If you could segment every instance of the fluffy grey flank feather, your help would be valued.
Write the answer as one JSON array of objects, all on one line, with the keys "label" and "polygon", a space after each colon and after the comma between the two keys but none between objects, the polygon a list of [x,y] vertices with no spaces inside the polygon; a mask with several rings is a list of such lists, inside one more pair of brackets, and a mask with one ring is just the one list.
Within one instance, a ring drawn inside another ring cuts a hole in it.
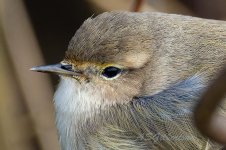
[{"label": "fluffy grey flank feather", "polygon": [[[200,77],[196,76],[176,84],[157,94],[152,96],[136,97],[131,103],[124,105],[119,105],[111,107],[110,110],[104,113],[101,119],[102,125],[97,131],[93,133],[92,138],[100,145],[106,149],[112,149],[117,150],[124,149],[128,150],[143,149],[210,149],[220,149],[222,146],[210,141],[206,138],[201,136],[194,126],[192,116],[194,108],[205,88]],[[95,144],[94,141],[93,148]]]}]

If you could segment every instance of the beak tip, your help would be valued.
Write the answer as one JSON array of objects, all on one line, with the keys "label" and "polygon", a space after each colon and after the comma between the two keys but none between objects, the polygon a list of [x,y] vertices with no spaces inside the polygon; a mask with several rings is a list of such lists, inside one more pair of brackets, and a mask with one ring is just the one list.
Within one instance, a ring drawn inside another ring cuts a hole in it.
[{"label": "beak tip", "polygon": [[37,68],[35,67],[33,67],[28,70],[32,71],[37,71]]}]

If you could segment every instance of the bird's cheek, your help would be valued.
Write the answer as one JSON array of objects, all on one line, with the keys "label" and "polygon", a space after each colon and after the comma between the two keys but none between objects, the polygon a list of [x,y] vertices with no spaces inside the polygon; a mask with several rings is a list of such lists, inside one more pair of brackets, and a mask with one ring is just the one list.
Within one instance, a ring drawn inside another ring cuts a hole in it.
[{"label": "bird's cheek", "polygon": [[127,87],[127,85],[123,85],[119,83],[118,83],[115,81],[110,81],[113,83],[108,83],[108,85],[103,85],[99,88],[103,89],[101,90],[103,95],[104,98],[105,96],[105,99],[111,103],[118,103],[123,104],[121,103],[126,103],[131,100],[132,100],[133,96],[134,98],[134,93],[137,93],[135,89]]}]

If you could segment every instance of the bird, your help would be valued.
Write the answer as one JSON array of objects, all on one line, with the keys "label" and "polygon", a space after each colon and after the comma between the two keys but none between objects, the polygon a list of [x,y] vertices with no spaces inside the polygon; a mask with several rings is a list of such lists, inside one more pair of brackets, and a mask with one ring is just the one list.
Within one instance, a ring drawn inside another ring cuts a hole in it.
[{"label": "bird", "polygon": [[70,41],[63,60],[57,64],[33,67],[31,70],[41,72],[54,73],[60,76],[60,81],[57,89],[54,95],[54,103],[56,115],[56,125],[62,150],[105,149],[117,150],[158,149],[219,149],[223,146],[201,135],[194,126],[192,116],[194,108],[205,88],[210,82],[214,80],[214,75],[224,66],[226,59],[226,22],[181,15],[156,12],[146,12],[138,13],[132,12],[114,11],[104,13],[87,19],[76,32]]}]

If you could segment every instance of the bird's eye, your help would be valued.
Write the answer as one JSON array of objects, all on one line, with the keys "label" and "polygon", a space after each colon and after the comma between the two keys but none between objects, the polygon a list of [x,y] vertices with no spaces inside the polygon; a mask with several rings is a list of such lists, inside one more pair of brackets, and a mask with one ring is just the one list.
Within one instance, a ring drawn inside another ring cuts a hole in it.
[{"label": "bird's eye", "polygon": [[102,75],[105,77],[111,79],[109,78],[113,78],[120,74],[122,70],[119,68],[111,66],[108,67],[107,67],[102,71]]}]

